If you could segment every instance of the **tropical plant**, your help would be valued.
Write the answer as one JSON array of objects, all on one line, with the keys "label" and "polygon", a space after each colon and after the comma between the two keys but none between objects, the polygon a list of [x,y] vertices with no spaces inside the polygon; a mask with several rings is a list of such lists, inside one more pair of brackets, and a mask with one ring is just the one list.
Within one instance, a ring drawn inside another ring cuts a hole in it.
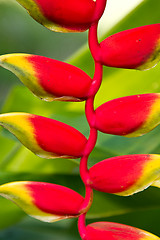
[{"label": "tropical plant", "polygon": [[[142,230],[124,225],[111,222],[98,222],[85,225],[85,219],[93,200],[93,189],[106,193],[110,193],[123,196],[128,196],[143,190],[150,185],[159,187],[160,165],[159,154],[138,153],[128,154],[133,152],[128,150],[123,154],[115,154],[112,150],[102,151],[103,144],[97,144],[101,147],[94,148],[96,144],[98,131],[119,136],[138,137],[150,131],[159,124],[159,93],[140,94],[117,98],[103,104],[94,111],[94,98],[99,89],[102,79],[115,70],[108,70],[103,75],[102,70],[103,65],[110,67],[147,70],[156,65],[159,60],[159,46],[160,24],[147,25],[119,32],[108,37],[99,44],[97,34],[97,26],[106,5],[106,0],[88,1],[80,1],[74,6],[74,0],[63,1],[39,0],[27,1],[17,0],[30,14],[36,20],[51,30],[60,31],[84,31],[89,29],[89,47],[95,63],[95,72],[93,78],[79,68],[73,66],[74,61],[70,64],[33,54],[5,54],[0,57],[0,65],[10,70],[37,96],[41,99],[47,101],[61,100],[68,102],[61,105],[63,110],[58,103],[53,103],[55,111],[49,106],[46,110],[47,103],[40,105],[42,114],[69,112],[70,107],[74,109],[74,102],[85,101],[85,111],[90,130],[88,139],[79,131],[68,125],[56,120],[56,113],[53,119],[40,116],[30,113],[21,113],[13,112],[0,114],[0,124],[16,136],[24,146],[42,158],[67,158],[74,159],[80,158],[80,175],[84,185],[86,193],[84,197],[69,188],[60,185],[37,181],[32,175],[25,177],[26,175],[14,177],[24,180],[1,184],[0,189],[0,194],[16,203],[30,215],[43,221],[51,222],[67,218],[78,218],[78,228],[81,238],[89,240],[112,238],[122,239],[139,238],[159,239],[156,236]],[[11,144],[12,151],[9,156],[5,157],[1,164],[3,170],[10,165],[10,158],[15,157],[17,162],[17,152],[20,159],[23,155],[27,160],[31,155],[31,162],[35,160],[32,154],[18,145]],[[77,168],[77,160],[72,160],[68,169],[64,169],[65,174]],[[88,159],[91,153],[91,159],[97,158],[98,163],[93,162],[88,171]],[[116,138],[109,137],[107,141],[116,150],[114,142]],[[109,206],[104,206],[100,196],[99,201],[102,205],[102,215]],[[53,168],[61,172],[57,161]],[[80,124],[84,119],[76,113]],[[60,167],[67,165],[64,159]],[[122,144],[126,145],[129,140],[125,140]],[[105,154],[106,160],[100,161]],[[70,175],[64,178],[72,180]],[[8,140],[8,135],[1,136]],[[32,97],[25,96],[26,101]],[[34,181],[26,181],[32,177]],[[121,205],[118,210],[123,212]],[[46,173],[51,172],[46,167]],[[111,206],[114,200],[111,196]],[[40,162],[43,167],[44,159]],[[35,105],[40,104],[38,99]],[[88,59],[86,64],[90,65]],[[29,167],[32,169],[34,163]],[[118,76],[122,75],[118,71]],[[122,83],[120,89],[124,87]],[[31,105],[35,106],[30,100]],[[37,176],[38,179],[43,177]],[[78,122],[74,125],[78,126]]]}]

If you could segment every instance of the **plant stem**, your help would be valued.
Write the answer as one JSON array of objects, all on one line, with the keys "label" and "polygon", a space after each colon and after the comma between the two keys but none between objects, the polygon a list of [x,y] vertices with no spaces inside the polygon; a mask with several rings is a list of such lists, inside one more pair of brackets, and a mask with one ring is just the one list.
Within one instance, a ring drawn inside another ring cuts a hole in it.
[{"label": "plant stem", "polygon": [[[98,37],[97,33],[98,27],[98,20],[90,27],[89,31],[88,40],[89,46],[95,65],[95,71],[90,90],[89,89],[88,99],[86,100],[85,111],[86,116],[90,129],[90,134],[82,157],[80,161],[80,175],[83,182],[84,183],[86,192],[84,201],[82,207],[82,211],[86,212],[81,215],[80,216],[78,222],[78,229],[82,240],[86,240],[86,225],[85,223],[86,213],[89,209],[92,203],[93,199],[93,191],[91,187],[90,186],[90,180],[88,166],[88,158],[90,154],[94,148],[96,144],[97,138],[97,130],[95,124],[95,117],[94,102],[95,96],[99,89],[102,81],[103,69],[103,68],[100,62],[100,45],[98,41]],[[96,3],[96,9],[94,17],[95,19],[99,19],[100,17],[103,13],[106,5],[106,0],[97,0]]]},{"label": "plant stem", "polygon": [[87,143],[86,146],[83,156],[81,159],[80,164],[80,174],[81,178],[85,185],[88,185],[89,183],[89,173],[87,164],[88,162],[88,158],[90,154],[94,148],[95,145],[97,140],[97,130],[93,128],[90,128],[90,135]]},{"label": "plant stem", "polygon": [[[94,100],[95,96],[100,87],[102,79],[103,68],[102,68],[101,64],[94,59],[95,63],[95,71],[93,79],[89,93],[89,97],[86,101],[85,110],[86,117],[90,128],[90,134],[82,157],[80,161],[80,175],[83,182],[84,183],[86,192],[84,201],[82,207],[82,211],[88,211],[92,203],[93,199],[93,191],[91,187],[90,186],[90,180],[88,166],[88,158],[90,154],[94,148],[96,144],[97,138],[97,130],[95,126],[95,119]],[[97,34],[95,34],[95,31],[97,31],[97,24],[96,24],[90,28],[89,32],[92,31],[92,33],[88,35],[90,40],[89,40],[91,44],[90,48],[92,48],[92,51],[94,55],[95,53],[98,42],[97,38]],[[80,216],[78,222],[78,227],[80,235],[83,240],[85,240],[86,232],[86,228],[85,221],[86,213],[85,213],[81,215]],[[91,37],[92,39],[92,37],[97,39],[92,42]]]},{"label": "plant stem", "polygon": [[95,10],[94,19],[98,19],[99,20],[103,14],[105,9],[107,0],[96,0],[96,9]]},{"label": "plant stem", "polygon": [[79,233],[81,237],[82,240],[86,240],[86,222],[85,224],[86,213],[85,213],[81,215],[80,216],[78,220],[78,227]]}]

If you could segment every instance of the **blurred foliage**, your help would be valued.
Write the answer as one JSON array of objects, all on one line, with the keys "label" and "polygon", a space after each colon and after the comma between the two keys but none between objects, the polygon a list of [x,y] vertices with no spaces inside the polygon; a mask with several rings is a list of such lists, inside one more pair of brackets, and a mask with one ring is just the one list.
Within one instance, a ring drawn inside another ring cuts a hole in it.
[{"label": "blurred foliage", "polygon": [[[17,52],[32,53],[54,58],[60,60],[65,60],[79,67],[92,76],[94,71],[93,61],[87,46],[87,33],[80,33],[64,34],[52,33],[31,19],[23,9],[13,1],[0,1],[0,27],[1,31],[0,44],[0,54]],[[17,141],[15,137],[3,129],[0,129],[0,183],[22,180],[42,181],[55,183],[70,187],[75,190],[84,195],[84,188],[79,176],[79,160],[64,160],[59,159],[53,160],[42,159],[34,155]],[[123,223],[138,227],[154,233],[160,236],[159,224],[160,206],[160,190],[151,186],[150,188],[141,193],[128,197],[121,197],[94,191],[94,202],[87,216],[88,222],[105,220]],[[47,116],[66,123],[78,129],[88,137],[88,127],[84,112],[84,103],[72,103],[56,102],[50,103],[42,102],[30,93],[19,81],[14,75],[4,69],[0,69],[0,102],[1,112],[11,112],[15,111],[26,112]],[[61,221],[53,224],[42,223],[28,217],[15,205],[4,199],[0,198],[0,240],[5,240],[36,239],[43,240],[58,239],[65,240],[80,239],[77,232],[76,220]],[[154,92],[160,92],[160,78],[159,65],[149,71],[143,72],[131,70],[125,70],[105,67],[103,81],[101,88],[96,98],[96,106],[100,105],[106,101],[118,97],[134,94]],[[89,167],[97,162],[106,158],[119,155],[145,153],[160,153],[160,143],[159,139],[160,131],[160,126],[153,130],[153,131],[142,137],[131,139],[99,133],[98,141],[96,147],[90,156]],[[140,5],[114,27],[110,32],[104,33],[103,39],[113,33],[133,27],[160,22],[160,18],[159,14],[160,4],[160,0],[144,0]]]}]

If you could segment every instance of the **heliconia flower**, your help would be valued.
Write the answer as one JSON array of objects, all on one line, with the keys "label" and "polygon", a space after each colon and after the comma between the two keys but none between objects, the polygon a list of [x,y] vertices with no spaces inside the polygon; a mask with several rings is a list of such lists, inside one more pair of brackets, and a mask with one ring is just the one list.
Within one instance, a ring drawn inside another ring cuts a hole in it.
[{"label": "heliconia flower", "polygon": [[86,236],[85,240],[129,240],[133,239],[136,240],[157,240],[160,238],[150,233],[140,229],[122,224],[110,222],[97,222],[95,223],[89,224],[86,228]]},{"label": "heliconia flower", "polygon": [[63,219],[75,217],[86,211],[80,207],[83,205],[84,198],[81,195],[74,191],[66,187],[54,184],[47,183],[41,182],[37,182],[23,181],[21,182],[15,182],[4,184],[0,186],[0,195],[14,202],[28,214],[37,219],[47,222],[51,222]]},{"label": "heliconia flower", "polygon": [[129,137],[137,137],[142,135],[150,131],[157,126],[160,122],[160,93],[152,93],[150,94],[145,94],[135,95],[124,97],[119,98],[106,102],[96,109],[96,121],[95,125],[98,130],[105,133],[124,136]]},{"label": "heliconia flower", "polygon": [[65,101],[82,101],[86,99],[89,91],[92,80],[87,74],[80,69],[74,66],[60,61],[45,57],[35,55],[27,54],[9,54],[0,56],[0,66],[4,67],[14,73],[24,84],[26,86],[37,96],[41,99],[48,101],[58,100]]},{"label": "heliconia flower", "polygon": [[23,145],[29,149],[37,155],[41,157],[48,158],[54,158],[58,157],[65,158],[77,158],[81,157],[86,144],[87,140],[84,135],[74,128],[68,125],[58,121],[48,118],[31,114],[25,113],[7,113],[3,114],[0,114],[0,125],[7,129],[17,137]]},{"label": "heliconia flower", "polygon": [[123,196],[127,196],[141,191],[145,189],[151,185],[159,187],[156,181],[160,178],[160,155],[152,154],[138,154],[136,155],[127,155],[115,157],[110,158],[102,161],[96,164],[89,169],[90,182],[90,186],[94,189],[99,191],[108,193],[112,193]]},{"label": "heliconia flower", "polygon": [[49,29],[53,31],[65,32],[80,31],[84,31],[88,29],[95,20],[94,17],[95,8],[96,4],[94,0],[53,0],[17,0],[18,4],[19,2],[35,20]]},{"label": "heliconia flower", "polygon": [[151,68],[155,66],[159,62],[160,58],[160,24],[151,24],[153,25],[148,25],[120,32],[116,34],[112,35],[101,42],[100,47],[100,56],[102,64],[112,67],[123,68],[133,69],[146,70]]}]

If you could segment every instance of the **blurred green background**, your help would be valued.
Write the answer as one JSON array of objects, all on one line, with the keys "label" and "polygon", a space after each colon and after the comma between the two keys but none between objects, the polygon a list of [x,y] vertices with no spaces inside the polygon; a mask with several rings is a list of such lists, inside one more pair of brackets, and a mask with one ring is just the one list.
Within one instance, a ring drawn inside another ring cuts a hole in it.
[{"label": "blurred green background", "polygon": [[[87,41],[87,32],[67,34],[51,32],[40,25],[28,16],[26,12],[14,0],[0,1],[0,54],[13,53],[29,53],[41,55],[69,62],[79,67],[93,77],[94,67],[92,58],[88,50]],[[53,160],[41,159],[33,154],[22,146],[12,135],[3,129],[0,129],[0,184],[12,181],[23,180],[29,180],[51,182],[67,186],[84,195],[84,188],[79,176],[79,160],[63,160],[59,159]],[[97,192],[94,193],[94,201],[92,207],[87,215],[88,223],[95,221],[113,221],[123,223],[144,229],[160,236],[159,218],[160,214],[160,190],[156,188],[151,187],[141,193],[126,198]],[[88,127],[84,113],[84,103],[68,103],[58,102],[48,103],[40,101],[27,90],[13,74],[4,69],[0,68],[0,104],[1,112],[9,112],[16,111],[32,113],[50,117],[64,122],[76,128],[88,137]],[[0,240],[19,240],[23,238],[24,240],[33,239],[46,240],[55,239],[65,240],[80,239],[77,231],[76,220],[65,220],[52,224],[42,223],[27,216],[17,207],[12,203],[0,197]],[[160,92],[160,73],[159,64],[149,71],[143,72],[131,70],[124,70],[104,67],[104,72],[103,83],[97,96],[95,105],[98,106],[110,99],[123,96],[134,94],[154,92]],[[142,137],[131,139],[99,133],[98,141],[96,147],[92,153],[89,160],[89,166],[108,157],[128,154],[149,153],[160,153],[160,126],[153,130],[153,131]],[[105,38],[109,35],[119,31],[143,25],[156,23],[160,22],[160,13],[159,15],[160,4],[160,0],[144,0],[141,4],[108,31],[101,31],[101,38]],[[103,24],[109,24],[104,21]]]}]

